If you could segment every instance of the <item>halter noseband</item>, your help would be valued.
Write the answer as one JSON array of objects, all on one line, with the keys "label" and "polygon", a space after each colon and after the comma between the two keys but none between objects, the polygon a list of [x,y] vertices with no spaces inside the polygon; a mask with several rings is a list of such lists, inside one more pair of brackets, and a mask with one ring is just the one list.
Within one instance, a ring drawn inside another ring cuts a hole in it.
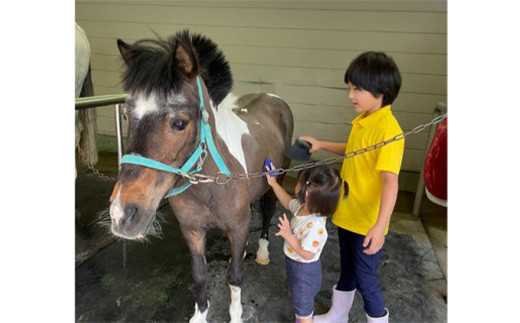
[{"label": "halter noseband", "polygon": [[[124,155],[119,164],[133,164],[176,174],[185,177],[190,178],[190,175],[200,172],[206,156],[206,147],[207,147],[213,159],[221,172],[229,177],[230,173],[229,171],[217,150],[211,133],[211,127],[208,122],[209,115],[204,106],[203,96],[199,76],[197,76],[197,82],[200,104],[199,109],[201,113],[201,123],[199,144],[196,150],[181,168],[175,168],[155,160],[138,155]],[[172,188],[169,193],[165,198],[173,196],[181,193],[192,185],[192,181],[188,181],[187,183],[177,188]],[[200,158],[200,161],[196,168],[192,169],[199,160]]]}]

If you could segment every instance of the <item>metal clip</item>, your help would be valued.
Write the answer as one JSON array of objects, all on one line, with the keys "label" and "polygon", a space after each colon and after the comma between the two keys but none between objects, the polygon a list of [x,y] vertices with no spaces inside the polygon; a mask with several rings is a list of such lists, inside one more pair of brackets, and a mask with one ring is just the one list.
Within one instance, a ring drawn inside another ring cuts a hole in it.
[{"label": "metal clip", "polygon": [[201,168],[202,167],[204,163],[208,153],[207,149],[206,144],[202,143],[201,142],[202,152],[197,162],[197,168]]},{"label": "metal clip", "polygon": [[215,177],[201,174],[194,174],[193,176],[197,178],[198,178],[197,183],[206,183],[215,182],[216,180],[216,178]]}]

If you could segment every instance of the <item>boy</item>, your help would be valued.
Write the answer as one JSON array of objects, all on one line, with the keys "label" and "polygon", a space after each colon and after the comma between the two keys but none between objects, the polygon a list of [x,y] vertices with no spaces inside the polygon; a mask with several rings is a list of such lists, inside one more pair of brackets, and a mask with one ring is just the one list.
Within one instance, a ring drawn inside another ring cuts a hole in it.
[{"label": "boy", "polygon": [[[347,322],[350,309],[352,305],[356,288],[360,291],[364,301],[364,308],[369,322],[388,322],[389,313],[385,306],[378,275],[379,260],[398,191],[398,176],[401,165],[404,148],[404,140],[399,140],[379,148],[348,159],[344,159],[341,172],[341,178],[349,184],[350,190],[348,198],[340,201],[332,219],[333,223],[338,226],[338,231],[341,259],[341,273],[339,281],[333,289],[332,306],[328,313],[314,317],[316,322]],[[381,52],[365,52],[356,58],[347,69],[344,80],[349,89],[349,96],[354,108],[360,115],[352,121],[352,129],[347,143],[336,143],[320,141],[311,137],[300,137],[312,144],[310,152],[324,149],[340,155],[387,140],[403,132],[390,110],[390,105],[397,97],[401,84],[401,77],[398,69],[392,58]]]}]

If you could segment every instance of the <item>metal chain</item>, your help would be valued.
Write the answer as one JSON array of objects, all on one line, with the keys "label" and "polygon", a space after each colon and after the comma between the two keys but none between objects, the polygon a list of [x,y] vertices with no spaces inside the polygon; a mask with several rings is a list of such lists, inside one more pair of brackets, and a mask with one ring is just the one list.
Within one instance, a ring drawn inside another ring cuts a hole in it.
[{"label": "metal chain", "polygon": [[[345,153],[343,156],[333,157],[326,158],[315,162],[303,163],[288,169],[278,168],[276,170],[241,174],[229,176],[225,179],[220,176],[213,176],[194,174],[195,177],[203,177],[206,182],[212,181],[218,184],[224,184],[231,180],[242,179],[259,178],[269,174],[275,173],[278,175],[284,174],[288,172],[297,172],[306,169],[312,168],[321,165],[326,165],[338,162],[344,159],[350,158],[382,147],[393,142],[401,140],[409,135],[418,133],[430,126],[440,122],[447,117],[447,113],[436,117],[429,122],[425,124],[420,125],[405,133],[401,133],[389,139],[358,150]],[[211,178],[213,180],[207,180]]]},{"label": "metal chain", "polygon": [[95,175],[99,178],[106,181],[116,182],[117,180],[116,178],[106,175],[102,173],[92,165],[88,162],[88,160],[83,151],[80,147],[78,143],[76,143],[76,148],[80,156],[84,163],[92,172]]},{"label": "metal chain", "polygon": [[[343,156],[333,157],[326,158],[315,162],[303,163],[288,169],[278,168],[276,170],[251,173],[246,173],[228,176],[220,172],[217,176],[215,176],[200,174],[181,174],[181,176],[186,177],[193,184],[213,182],[219,184],[225,184],[232,180],[239,180],[264,177],[265,175],[275,173],[278,175],[284,174],[288,172],[297,172],[302,170],[316,167],[320,165],[327,165],[335,163],[341,160],[353,157],[382,147],[393,142],[401,140],[409,135],[418,133],[430,126],[441,122],[447,115],[447,113],[436,117],[428,123],[420,125],[405,133],[401,133],[389,139],[358,150],[345,153]],[[114,182],[118,179],[103,174],[87,162],[87,159],[77,143],[76,147],[82,159],[90,170],[101,179]]]}]

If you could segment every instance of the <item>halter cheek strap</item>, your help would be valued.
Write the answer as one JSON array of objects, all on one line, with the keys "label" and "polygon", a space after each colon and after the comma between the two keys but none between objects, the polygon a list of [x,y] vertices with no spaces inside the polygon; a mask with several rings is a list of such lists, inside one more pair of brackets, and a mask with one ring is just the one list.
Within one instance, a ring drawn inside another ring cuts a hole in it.
[{"label": "halter cheek strap", "polygon": [[[189,175],[200,172],[202,168],[203,159],[200,165],[196,168],[192,169],[205,151],[204,146],[207,146],[210,154],[221,172],[230,177],[230,173],[224,162],[219,154],[214,142],[211,131],[211,127],[208,122],[209,115],[204,106],[204,101],[199,76],[197,76],[197,83],[200,103],[199,110],[201,113],[201,121],[199,145],[195,151],[180,169],[165,164],[155,160],[138,155],[124,155],[121,160],[120,164],[134,164],[175,174],[186,177]],[[189,181],[187,183],[177,188],[172,188],[166,198],[172,196],[176,195],[181,193],[193,184]]]},{"label": "halter cheek strap", "polygon": [[199,108],[202,114],[201,123],[201,130],[200,143],[202,144],[206,142],[210,153],[213,159],[221,172],[229,176],[231,175],[228,169],[222,159],[215,145],[212,135],[211,128],[208,121],[209,117],[208,113],[204,107],[204,101],[199,76],[197,76],[197,82],[199,94],[200,102],[200,106]]}]

